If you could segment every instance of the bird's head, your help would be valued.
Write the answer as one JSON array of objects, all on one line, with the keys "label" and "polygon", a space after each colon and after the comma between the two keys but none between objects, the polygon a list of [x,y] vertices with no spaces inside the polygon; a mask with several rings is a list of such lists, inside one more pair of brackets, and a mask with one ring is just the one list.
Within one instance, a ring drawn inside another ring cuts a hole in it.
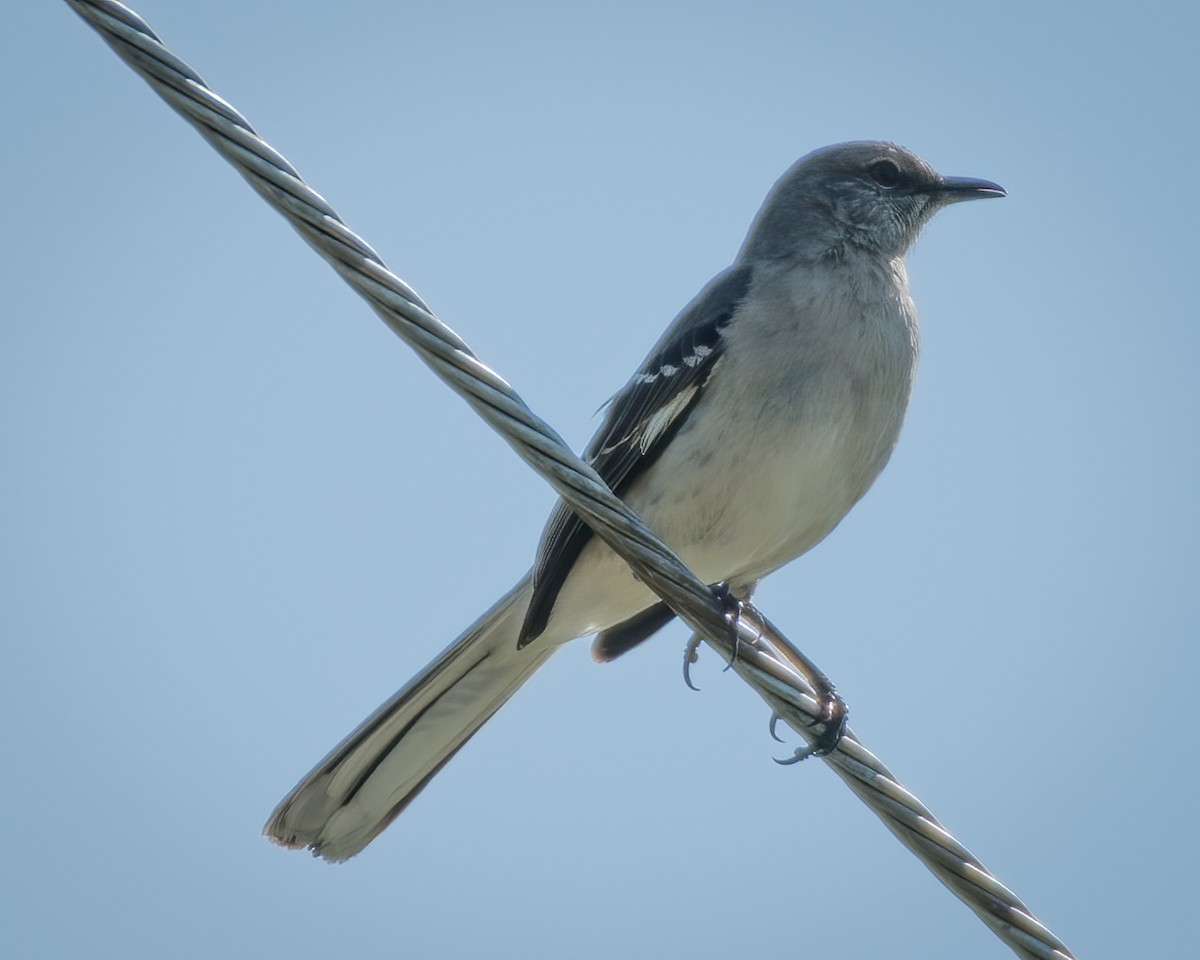
[{"label": "bird's head", "polygon": [[835,255],[850,247],[889,257],[902,256],[913,242],[924,224],[937,210],[954,202],[1007,195],[1001,186],[986,180],[942,176],[909,150],[885,141],[861,141],[833,145],[814,151],[798,161],[776,183],[755,220],[743,250],[743,256],[768,259]]}]

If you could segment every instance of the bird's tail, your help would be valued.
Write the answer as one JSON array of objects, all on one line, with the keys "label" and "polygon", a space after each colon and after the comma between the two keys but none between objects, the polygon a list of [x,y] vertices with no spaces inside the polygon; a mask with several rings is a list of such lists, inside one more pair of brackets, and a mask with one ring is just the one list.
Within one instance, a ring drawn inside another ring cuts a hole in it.
[{"label": "bird's tail", "polygon": [[326,860],[342,861],[358,853],[405,808],[429,780],[544,662],[556,646],[540,643],[518,650],[517,639],[529,597],[528,579],[512,590],[410,682],[344,740],[286,796],[273,813],[263,832],[273,841],[292,848],[308,847]]}]

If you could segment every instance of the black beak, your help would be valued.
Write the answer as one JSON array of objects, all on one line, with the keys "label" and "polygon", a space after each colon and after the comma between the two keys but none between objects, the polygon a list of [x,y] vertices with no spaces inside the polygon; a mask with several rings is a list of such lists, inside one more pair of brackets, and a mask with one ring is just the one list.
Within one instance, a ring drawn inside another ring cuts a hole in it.
[{"label": "black beak", "polygon": [[946,204],[969,200],[994,197],[1003,197],[1007,195],[1005,189],[993,182],[981,179],[953,177],[941,177],[939,182],[929,188],[928,192]]}]

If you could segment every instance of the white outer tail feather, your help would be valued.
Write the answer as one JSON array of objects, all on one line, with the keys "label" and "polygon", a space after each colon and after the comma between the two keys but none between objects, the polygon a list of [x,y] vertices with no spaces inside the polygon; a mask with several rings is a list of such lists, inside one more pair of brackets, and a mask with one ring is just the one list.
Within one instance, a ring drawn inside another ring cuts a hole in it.
[{"label": "white outer tail feather", "polygon": [[357,854],[405,808],[428,781],[546,660],[558,645],[542,642],[518,651],[517,640],[530,592],[528,578],[516,586],[393,697],[370,716],[307,775],[275,809],[263,831],[273,841],[291,848],[307,847],[328,861],[343,861]]}]

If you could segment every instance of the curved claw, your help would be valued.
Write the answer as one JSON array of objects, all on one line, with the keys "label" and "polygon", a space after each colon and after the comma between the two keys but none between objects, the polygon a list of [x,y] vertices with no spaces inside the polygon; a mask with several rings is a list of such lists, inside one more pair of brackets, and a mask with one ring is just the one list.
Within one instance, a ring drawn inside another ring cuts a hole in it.
[{"label": "curved claw", "polygon": [[807,745],[796,749],[792,757],[783,759],[777,758],[772,758],[778,765],[792,765],[801,762],[814,754],[815,750]]},{"label": "curved claw", "polygon": [[693,634],[686,645],[683,666],[683,674],[685,682],[688,688],[698,693],[701,689],[692,683],[690,676],[690,665],[698,661],[698,651],[701,641],[699,634]]},{"label": "curved claw", "polygon": [[[846,730],[847,714],[844,702],[840,698],[836,697],[827,704],[826,717],[824,724],[824,730],[813,743],[804,745],[796,749],[792,757],[784,759],[773,758],[779,765],[792,765],[812,756],[825,757],[837,749]],[[776,734],[777,721],[782,718],[777,714],[773,714],[770,723],[770,733],[778,742],[784,742]]]},{"label": "curved claw", "polygon": [[[791,757],[782,759],[778,758],[772,758],[778,765],[792,765],[800,762],[818,752],[815,746],[804,745],[796,749]],[[784,739],[777,734],[777,724],[783,718],[777,713],[772,713],[769,728],[770,736],[778,742],[783,743]]]},{"label": "curved claw", "polygon": [[[797,747],[795,752],[789,757],[785,757],[783,761],[778,757],[772,757],[772,760],[778,763],[780,767],[791,767],[793,763],[798,763],[802,760],[806,760],[817,752],[815,746],[806,745]],[[775,731],[779,724],[779,720],[785,719],[777,713],[771,713],[769,726],[770,736],[776,743],[784,743],[784,738],[780,737]]]},{"label": "curved claw", "polygon": [[[779,714],[773,712],[770,719],[769,726],[769,732],[771,737],[777,742],[781,743],[785,742],[784,739],[777,734],[777,724],[782,718]],[[793,761],[785,761],[788,763],[795,762]]]}]

